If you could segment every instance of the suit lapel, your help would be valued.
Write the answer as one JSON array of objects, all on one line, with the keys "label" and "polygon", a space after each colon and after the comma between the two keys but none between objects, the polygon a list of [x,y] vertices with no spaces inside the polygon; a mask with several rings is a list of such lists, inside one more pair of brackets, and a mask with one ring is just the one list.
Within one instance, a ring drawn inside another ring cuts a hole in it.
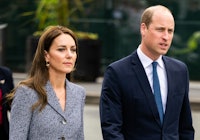
[{"label": "suit lapel", "polygon": [[165,66],[167,78],[168,89],[167,94],[167,101],[166,105],[167,105],[166,107],[164,119],[164,124],[166,119],[167,121],[169,116],[170,118],[170,113],[169,109],[174,107],[172,106],[170,106],[174,104],[170,102],[173,102],[174,101],[173,99],[173,95],[174,91],[173,93],[172,89],[176,89],[176,87],[174,87],[174,85],[172,81],[174,81],[173,79],[174,75],[171,66],[168,61],[164,56],[163,59]]},{"label": "suit lapel", "polygon": [[160,125],[161,127],[161,123],[159,119],[159,115],[155,101],[154,96],[151,89],[146,73],[140,60],[139,59],[138,55],[137,55],[136,51],[135,51],[132,56],[133,56],[132,59],[133,65],[133,69],[135,72],[137,76],[137,78],[140,84],[141,88],[143,91],[147,99],[147,101],[149,105],[153,115],[155,119]]}]

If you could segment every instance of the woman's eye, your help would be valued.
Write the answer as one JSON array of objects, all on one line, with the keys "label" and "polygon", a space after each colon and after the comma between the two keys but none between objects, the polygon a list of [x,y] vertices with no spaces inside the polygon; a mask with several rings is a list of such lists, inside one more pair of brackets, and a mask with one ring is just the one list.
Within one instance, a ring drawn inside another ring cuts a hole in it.
[{"label": "woman's eye", "polygon": [[72,52],[76,52],[76,48],[72,48],[71,50]]},{"label": "woman's eye", "polygon": [[58,51],[64,51],[66,49],[62,48],[58,48]]}]

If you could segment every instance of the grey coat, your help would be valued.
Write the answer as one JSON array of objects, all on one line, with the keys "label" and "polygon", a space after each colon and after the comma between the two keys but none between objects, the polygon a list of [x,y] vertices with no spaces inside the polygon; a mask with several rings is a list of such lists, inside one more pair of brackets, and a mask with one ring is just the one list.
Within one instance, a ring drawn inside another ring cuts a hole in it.
[{"label": "grey coat", "polygon": [[26,86],[22,86],[17,89],[11,108],[10,129],[9,131],[10,135],[10,140],[56,140],[60,139],[75,140],[84,140],[83,119],[83,110],[85,102],[85,89],[82,87],[72,83],[66,80],[66,87],[67,91],[65,111],[62,111],[61,107],[52,87],[49,81],[47,83],[45,87],[47,92],[48,103],[44,109],[40,113],[37,109],[31,112],[31,107],[38,99],[37,93],[32,89]]}]

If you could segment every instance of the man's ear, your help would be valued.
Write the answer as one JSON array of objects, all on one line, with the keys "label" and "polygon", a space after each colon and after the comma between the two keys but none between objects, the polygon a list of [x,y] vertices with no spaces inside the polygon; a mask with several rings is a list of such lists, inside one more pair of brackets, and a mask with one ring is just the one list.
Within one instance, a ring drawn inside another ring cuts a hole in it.
[{"label": "man's ear", "polygon": [[141,35],[143,36],[146,30],[146,28],[147,28],[145,23],[141,23],[140,28]]}]

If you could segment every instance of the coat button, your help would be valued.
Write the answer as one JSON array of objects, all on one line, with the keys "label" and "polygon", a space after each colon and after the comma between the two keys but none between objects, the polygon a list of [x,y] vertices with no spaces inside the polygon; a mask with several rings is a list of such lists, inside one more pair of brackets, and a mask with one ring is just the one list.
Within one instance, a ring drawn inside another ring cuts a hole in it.
[{"label": "coat button", "polygon": [[63,124],[67,124],[67,122],[68,121],[64,120],[60,122]]},{"label": "coat button", "polygon": [[63,137],[57,138],[60,140],[65,140],[65,139],[64,135]]}]

